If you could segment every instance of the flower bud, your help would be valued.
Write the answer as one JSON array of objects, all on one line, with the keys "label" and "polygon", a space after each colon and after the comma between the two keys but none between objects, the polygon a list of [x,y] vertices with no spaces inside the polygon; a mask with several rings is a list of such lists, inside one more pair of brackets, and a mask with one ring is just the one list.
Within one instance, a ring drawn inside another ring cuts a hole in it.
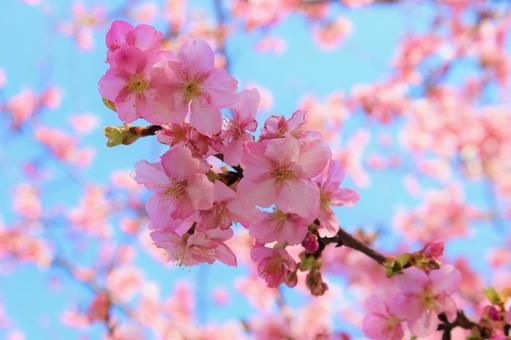
[{"label": "flower bud", "polygon": [[439,240],[435,240],[437,241],[433,241],[426,244],[423,251],[425,255],[425,256],[436,259],[437,258],[443,255],[444,249],[444,242]]},{"label": "flower bud", "polygon": [[317,236],[313,234],[309,233],[308,233],[305,238],[302,242],[302,245],[308,253],[315,253],[319,248],[319,242]]}]

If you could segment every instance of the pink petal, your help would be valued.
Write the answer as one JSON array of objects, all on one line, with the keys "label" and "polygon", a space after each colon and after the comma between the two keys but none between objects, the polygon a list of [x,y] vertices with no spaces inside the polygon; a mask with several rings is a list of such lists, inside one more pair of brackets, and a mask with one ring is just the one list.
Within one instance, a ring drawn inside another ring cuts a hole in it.
[{"label": "pink petal", "polygon": [[101,96],[111,101],[115,101],[119,93],[124,87],[126,84],[126,79],[120,77],[116,71],[110,68],[103,76],[98,83]]},{"label": "pink petal", "polygon": [[397,282],[398,286],[402,292],[406,294],[410,293],[414,294],[421,293],[429,280],[428,276],[421,270],[414,267],[409,268],[405,269],[404,274],[397,276]]},{"label": "pink petal", "polygon": [[219,202],[231,200],[235,198],[236,196],[236,192],[223,183],[219,181],[215,181],[214,184],[214,198],[215,202]]},{"label": "pink petal", "polygon": [[208,73],[207,77],[201,85],[201,90],[206,93],[207,93],[208,101],[212,106],[216,108],[229,107],[235,104],[237,100],[237,96],[236,92],[238,81],[222,69],[215,69]]},{"label": "pink petal", "polygon": [[239,94],[237,103],[232,107],[234,114],[233,120],[240,126],[247,130],[251,131],[255,131],[257,124],[256,120],[254,125],[252,122],[254,121],[260,100],[259,92],[255,89],[251,89],[249,90],[244,90]]},{"label": "pink petal", "polygon": [[115,107],[121,120],[126,123],[130,123],[136,120],[139,116],[139,115],[136,109],[137,96],[133,94],[129,94],[121,101],[115,101]]},{"label": "pink petal", "polygon": [[419,318],[411,322],[409,320],[408,324],[411,332],[414,336],[421,337],[425,337],[432,334],[437,330],[439,323],[438,315],[432,311],[427,311],[422,313]]},{"label": "pink petal", "polygon": [[112,54],[110,59],[112,67],[114,67],[124,71],[130,74],[134,74],[141,73],[145,68],[147,63],[147,59],[146,54],[139,49],[131,46],[127,46],[116,51]]},{"label": "pink petal", "polygon": [[286,136],[285,138],[279,138],[270,140],[267,144],[265,155],[268,159],[277,164],[284,165],[291,165],[297,162],[299,157],[300,149],[299,143],[294,137],[290,136]]},{"label": "pink petal", "polygon": [[195,209],[199,209],[204,210],[211,209],[213,203],[214,187],[212,182],[208,180],[206,176],[202,174],[196,174],[193,178],[189,180],[188,185],[186,190]]},{"label": "pink petal", "polygon": [[192,157],[191,151],[186,147],[178,145],[174,147],[170,150],[164,153],[161,157],[161,163],[164,170],[168,177],[176,179],[185,179],[191,177],[197,173],[200,167],[200,161]]},{"label": "pink petal", "polygon": [[433,283],[433,293],[452,293],[456,292],[459,288],[461,280],[461,275],[459,271],[455,267],[451,265],[444,265],[438,270],[432,271],[430,275],[431,280]]},{"label": "pink petal", "polygon": [[152,26],[144,24],[140,24],[142,25],[137,26],[133,32],[132,32],[134,40],[134,45],[144,51],[152,50],[153,49],[157,49],[160,45],[163,34],[152,27]]},{"label": "pink petal", "polygon": [[237,262],[236,257],[232,250],[226,245],[222,243],[215,248],[215,255],[216,259],[230,266],[237,266]]},{"label": "pink petal", "polygon": [[200,132],[208,136],[214,135],[221,131],[222,123],[222,116],[220,110],[215,108],[207,103],[203,97],[198,97],[193,100],[191,104],[191,115],[190,122],[192,126],[196,128]]},{"label": "pink petal", "polygon": [[214,65],[214,53],[208,43],[201,39],[192,39],[194,40],[189,40],[182,45],[178,53],[178,58],[183,64],[190,74],[190,77],[194,77],[197,75],[205,73],[213,69]]},{"label": "pink petal", "polygon": [[331,151],[329,147],[323,140],[317,139],[308,140],[306,139],[305,143],[302,147],[300,151],[300,157],[298,163],[301,169],[303,176],[307,178],[312,178],[320,174],[325,168],[331,156]]},{"label": "pink petal", "polygon": [[143,185],[148,189],[154,191],[163,190],[169,186],[170,182],[167,176],[164,172],[160,164],[161,163],[150,163],[144,160],[135,163],[135,174],[134,178],[137,183]]},{"label": "pink petal", "polygon": [[318,216],[319,212],[319,190],[315,182],[303,180],[298,180],[296,181],[286,181],[279,189],[276,204],[278,208],[284,212],[288,212],[295,213],[305,218],[312,220]]},{"label": "pink petal", "polygon": [[277,195],[277,189],[275,181],[271,179],[265,180],[258,183],[257,184],[250,181],[245,178],[243,178],[240,182],[237,187],[237,191],[239,199],[241,200],[243,205],[247,206],[251,206],[256,205],[263,207],[267,207],[271,205],[275,202]]},{"label": "pink petal", "polygon": [[124,21],[120,20],[115,20],[112,24],[106,36],[106,43],[109,50],[114,51],[124,45],[125,43],[126,34],[133,29],[132,25]]},{"label": "pink petal", "polygon": [[344,205],[352,205],[356,203],[360,198],[359,194],[356,192],[350,189],[345,188],[341,188],[330,194],[330,204],[333,205],[339,206]]}]

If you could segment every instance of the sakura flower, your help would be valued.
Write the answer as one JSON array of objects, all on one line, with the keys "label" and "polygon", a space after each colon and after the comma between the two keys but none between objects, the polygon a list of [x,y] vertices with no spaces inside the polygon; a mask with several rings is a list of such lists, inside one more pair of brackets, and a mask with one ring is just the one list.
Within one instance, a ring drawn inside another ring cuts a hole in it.
[{"label": "sakura flower", "polygon": [[296,270],[296,264],[286,250],[281,248],[270,248],[260,245],[256,245],[251,252],[251,257],[253,261],[257,263],[258,274],[266,281],[268,287],[277,287],[280,283],[284,282],[288,274]]},{"label": "sakura flower", "polygon": [[[159,65],[160,61],[164,60],[168,53],[146,53],[138,48],[133,46],[127,46],[116,50],[110,55],[109,62],[112,66],[99,81],[99,91],[102,96],[113,103],[120,119],[126,123],[130,123],[142,116],[151,115],[153,111],[157,111],[161,114],[166,114],[172,109],[164,90],[165,79],[163,75],[165,71],[164,65]],[[168,121],[179,121],[182,117],[174,118],[170,115]]]},{"label": "sakura flower", "polygon": [[108,48],[107,61],[111,61],[110,59],[112,54],[119,49],[128,46],[133,46],[144,52],[159,50],[163,34],[152,27],[152,26],[143,24],[135,27],[125,21],[119,20],[115,20],[112,24],[106,36],[106,43]]},{"label": "sakura flower", "polygon": [[237,266],[236,258],[233,252],[224,242],[232,237],[233,233],[231,229],[222,230],[220,229],[211,229],[203,231],[196,231],[192,234],[186,233],[181,236],[173,232],[162,230],[152,231],[151,237],[157,246],[164,249],[167,253],[168,259],[180,265],[184,265],[189,266],[205,262],[211,264],[217,260],[222,262],[230,266]]},{"label": "sakura flower", "polygon": [[14,128],[18,128],[24,123],[32,117],[39,108],[40,104],[38,97],[32,90],[28,89],[22,91],[11,98],[10,98],[6,104],[7,111],[11,112],[12,116],[12,124]]},{"label": "sakura flower", "polygon": [[385,302],[379,295],[372,295],[367,299],[365,304],[367,308],[368,312],[362,323],[362,328],[365,335],[371,339],[386,340],[402,340],[404,335],[402,324],[402,320],[396,316],[396,310],[397,306],[392,298]]},{"label": "sakura flower", "polygon": [[15,190],[13,204],[13,210],[19,215],[25,218],[35,220],[41,217],[42,211],[42,205],[39,196],[38,189],[32,185],[28,183],[22,183],[17,186]]},{"label": "sakura flower", "polygon": [[250,234],[255,237],[258,242],[263,243],[269,243],[275,241],[283,243],[286,242],[291,245],[302,243],[307,233],[308,227],[312,220],[304,218],[296,214],[290,213],[285,213],[277,209],[272,212],[259,212],[257,218],[250,225]]},{"label": "sakura flower", "polygon": [[260,99],[259,92],[255,89],[242,91],[241,92],[237,103],[231,108],[233,112],[233,118],[229,123],[228,129],[221,135],[227,140],[227,145],[223,151],[225,162],[230,165],[239,165],[240,163],[244,143],[248,141],[253,141],[253,136],[245,131],[249,131],[254,132],[258,126],[255,117]]},{"label": "sakura flower", "polygon": [[235,221],[247,224],[247,220],[251,218],[255,212],[255,211],[246,210],[240,205],[235,192],[223,183],[219,181],[214,181],[214,201],[212,209],[200,212],[201,220],[199,226],[209,229],[219,228],[222,229],[226,229],[230,227],[232,222]]},{"label": "sakura flower", "polygon": [[238,185],[238,192],[242,193],[248,203],[266,207],[275,203],[278,209],[285,213],[294,213],[306,218],[315,218],[319,212],[319,188],[310,179],[320,173],[324,168],[330,156],[330,148],[320,139],[309,139],[301,143],[291,135],[284,138],[278,138],[259,143],[251,142],[246,144],[246,151],[243,156],[242,163],[244,170],[244,177]]},{"label": "sakura flower", "polygon": [[63,97],[62,89],[59,88],[54,86],[51,86],[45,90],[42,94],[40,100],[41,100],[41,104],[45,106],[47,108],[53,110],[57,109],[60,105]]},{"label": "sakura flower", "polygon": [[[220,132],[222,125],[222,119],[220,109],[232,106],[237,100],[236,92],[237,81],[224,70],[214,67],[214,52],[204,40],[196,39],[188,41],[182,45],[175,59],[168,62],[169,66],[172,71],[169,77],[170,88],[173,98],[171,105],[173,116],[180,117],[182,121],[190,110],[190,124],[203,134],[210,136]],[[168,116],[156,110],[143,117],[153,124],[176,123],[180,121],[170,120]]]},{"label": "sakura flower", "polygon": [[432,258],[438,258],[442,256],[444,251],[444,242],[441,240],[435,240],[437,241],[428,242],[424,247],[423,251],[425,256]]},{"label": "sakura flower", "polygon": [[143,275],[136,267],[129,265],[124,265],[114,269],[109,273],[106,281],[107,287],[113,294],[113,296],[116,300],[126,302],[132,298],[139,292],[144,280]]},{"label": "sakura flower", "polygon": [[206,210],[212,208],[213,202],[213,184],[201,171],[200,161],[192,157],[190,150],[182,146],[175,146],[161,157],[161,163],[149,163],[145,161],[138,162],[135,167],[135,179],[138,183],[143,185],[154,193],[147,203],[147,209],[152,225],[159,228],[169,227],[176,228],[175,220],[184,219],[189,217],[200,209]]},{"label": "sakura flower", "polygon": [[286,120],[283,116],[271,116],[266,120],[263,128],[261,132],[260,140],[278,138],[283,137],[288,133],[298,137],[297,135],[306,122],[306,112],[302,110],[297,110],[292,114],[291,118]]},{"label": "sakura flower", "polygon": [[509,324],[511,324],[511,307],[510,307],[507,312],[506,315],[506,322]]},{"label": "sakura flower", "polygon": [[350,189],[344,188],[339,188],[344,178],[344,168],[339,160],[331,160],[327,169],[322,175],[317,177],[315,180],[319,187],[320,191],[320,208],[319,219],[321,223],[320,233],[326,236],[334,236],[339,226],[336,216],[330,206],[332,205],[336,206],[351,205],[355,204],[359,199],[359,194]]},{"label": "sakura flower", "polygon": [[82,113],[84,114],[79,114],[73,115],[69,117],[69,123],[78,134],[85,134],[89,133],[95,129],[99,125],[99,121],[96,115],[91,114],[87,113]]},{"label": "sakura flower", "polygon": [[457,311],[456,304],[452,296],[459,288],[461,276],[458,270],[454,266],[446,265],[437,270],[432,271],[428,274],[414,267],[405,270],[403,275],[397,276],[397,281],[400,292],[395,298],[399,318],[405,319],[413,335],[418,336],[427,336],[436,330],[439,323],[438,314],[445,313],[449,321],[453,321],[456,317]]},{"label": "sakura flower", "polygon": [[337,47],[352,33],[353,29],[353,24],[348,18],[344,17],[339,17],[334,21],[330,23],[314,28],[314,39],[321,49],[328,51],[334,50]]}]

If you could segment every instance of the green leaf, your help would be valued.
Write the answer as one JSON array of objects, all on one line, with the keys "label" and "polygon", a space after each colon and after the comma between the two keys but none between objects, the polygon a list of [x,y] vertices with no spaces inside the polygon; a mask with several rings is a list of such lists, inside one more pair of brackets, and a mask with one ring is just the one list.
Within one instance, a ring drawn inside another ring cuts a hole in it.
[{"label": "green leaf", "polygon": [[484,289],[484,293],[489,302],[495,305],[498,305],[503,303],[502,300],[495,289],[493,287],[489,287]]}]

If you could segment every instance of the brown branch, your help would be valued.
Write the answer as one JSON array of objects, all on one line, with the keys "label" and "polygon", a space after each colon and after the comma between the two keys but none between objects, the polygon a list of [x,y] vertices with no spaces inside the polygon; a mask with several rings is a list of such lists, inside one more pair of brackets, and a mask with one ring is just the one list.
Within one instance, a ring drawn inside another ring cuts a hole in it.
[{"label": "brown branch", "polygon": [[383,265],[387,262],[387,257],[363,243],[341,228],[340,228],[335,236],[327,238],[319,238],[320,244],[320,249],[323,249],[326,245],[331,244],[336,244],[336,246],[345,246],[352,249],[356,250],[364,254],[372,259],[379,264]]}]

